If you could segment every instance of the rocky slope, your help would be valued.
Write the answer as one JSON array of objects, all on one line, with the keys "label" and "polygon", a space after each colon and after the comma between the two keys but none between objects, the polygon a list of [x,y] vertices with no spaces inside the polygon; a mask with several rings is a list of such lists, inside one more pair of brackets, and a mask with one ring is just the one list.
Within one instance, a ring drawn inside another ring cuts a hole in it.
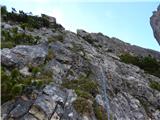
[{"label": "rocky slope", "polygon": [[160,46],[160,4],[157,9],[157,11],[154,11],[153,14],[150,18],[150,23],[153,30],[153,32],[154,36],[159,44]]},{"label": "rocky slope", "polygon": [[[2,104],[2,111],[1,116],[3,120],[13,120],[11,119],[20,120],[160,120],[160,92],[158,87],[155,88],[151,86],[151,83],[160,83],[160,78],[146,73],[145,71],[134,65],[121,62],[119,55],[128,52],[131,54],[141,56],[146,56],[150,55],[157,59],[160,59],[160,53],[152,50],[142,48],[137,46],[133,46],[127,43],[121,41],[116,38],[110,38],[100,33],[88,33],[83,30],[77,30],[77,33],[66,30],[61,26],[56,23],[55,19],[49,19],[54,20],[54,25],[48,28],[44,27],[37,29],[30,30],[21,28],[19,23],[8,21],[2,21],[2,30],[11,32],[16,27],[18,33],[24,33],[27,35],[37,36],[41,37],[36,45],[17,45],[11,48],[5,48],[1,49],[1,62],[7,72],[6,74],[10,74],[10,72],[13,68],[17,68],[22,76],[31,76],[32,72],[28,65],[37,66],[42,70],[37,73],[36,76],[40,76],[45,71],[50,71],[52,74],[52,78],[51,82],[40,89],[33,89],[31,93],[29,94],[24,93]],[[55,27],[56,24],[59,27]],[[3,78],[2,81],[6,81]]]}]

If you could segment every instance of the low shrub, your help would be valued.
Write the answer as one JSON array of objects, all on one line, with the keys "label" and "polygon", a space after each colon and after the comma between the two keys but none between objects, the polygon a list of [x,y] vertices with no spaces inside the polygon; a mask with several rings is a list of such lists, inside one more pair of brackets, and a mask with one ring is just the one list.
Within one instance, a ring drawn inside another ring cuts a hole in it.
[{"label": "low shrub", "polygon": [[81,97],[78,97],[73,103],[74,108],[75,108],[78,113],[83,114],[88,113],[89,114],[93,112],[92,104],[86,99]]},{"label": "low shrub", "polygon": [[93,99],[93,96],[87,92],[80,90],[81,89],[76,89],[75,91],[77,95],[77,96],[87,99]]},{"label": "low shrub", "polygon": [[27,45],[34,45],[39,43],[40,37],[38,36],[33,37],[32,35],[28,35],[24,33],[18,33],[17,30],[19,28],[13,28],[13,29],[9,31],[5,30],[2,30],[2,37],[3,35],[1,42],[1,48],[11,48],[16,46],[17,45],[22,45],[20,44]]},{"label": "low shrub", "polygon": [[50,25],[50,23],[48,19],[44,17],[34,16],[26,13],[20,10],[18,14],[15,9],[12,9],[12,12],[8,12],[6,6],[2,6],[1,9],[2,15],[2,19],[5,21],[10,21],[17,22],[24,25],[22,27],[24,30],[26,27],[30,28],[34,28],[38,29],[42,27],[49,27]]},{"label": "low shrub", "polygon": [[58,34],[60,35],[52,36],[48,37],[48,41],[49,43],[58,41],[63,42],[64,38],[63,34]]},{"label": "low shrub", "polygon": [[15,44],[13,42],[7,41],[8,42],[1,41],[1,48],[11,48],[15,47]]},{"label": "low shrub", "polygon": [[46,62],[52,60],[55,56],[55,55],[52,49],[48,49],[48,53],[45,60]]},{"label": "low shrub", "polygon": [[33,30],[34,32],[34,29],[30,24],[26,23],[21,23],[20,26],[23,30],[28,30],[32,32]]},{"label": "low shrub", "polygon": [[108,120],[107,113],[105,112],[103,107],[99,105],[96,105],[92,108],[94,108],[94,112],[97,119],[98,120]]},{"label": "low shrub", "polygon": [[16,27],[12,28],[11,32],[12,30],[12,33],[17,34],[18,33],[18,29],[19,28]]},{"label": "low shrub", "polygon": [[16,45],[24,44],[22,45],[26,44],[30,45],[37,44],[37,40],[31,35],[28,35],[24,33],[17,33],[19,34],[14,34],[12,37],[12,41],[15,42]]},{"label": "low shrub", "polygon": [[1,15],[6,15],[7,14],[7,10],[6,6],[1,6]]},{"label": "low shrub", "polygon": [[160,82],[152,81],[149,83],[149,86],[153,89],[158,90],[156,91],[160,91]]},{"label": "low shrub", "polygon": [[81,78],[77,80],[68,81],[62,84],[62,86],[67,88],[70,89],[74,89],[78,97],[73,103],[74,107],[77,111],[78,112],[81,114],[87,113],[89,114],[93,112],[92,102],[94,99],[94,98],[98,92],[99,92],[97,83],[94,81],[90,80],[87,78],[81,77],[83,78]]},{"label": "low shrub", "polygon": [[37,74],[37,73],[41,72],[41,68],[38,66],[36,66],[28,65],[29,69],[29,73],[30,71],[32,73],[35,78]]},{"label": "low shrub", "polygon": [[38,67],[33,67],[32,70],[33,76],[25,76],[21,75],[18,69],[15,69],[17,68],[11,70],[10,75],[7,71],[6,73],[6,68],[2,66],[1,69],[1,90],[2,104],[7,101],[15,98],[22,95],[23,94],[29,94],[35,89],[39,89],[43,87],[44,85],[49,84],[52,80],[52,76],[48,73],[49,74],[44,74],[47,72],[41,72],[40,76],[37,77],[33,75],[40,71],[40,68]]},{"label": "low shrub", "polygon": [[85,78],[81,78],[83,79],[69,81],[62,84],[62,86],[63,86],[69,89],[73,89],[79,92],[78,94],[81,95],[80,92],[81,90],[81,93],[87,94],[87,93],[94,97],[98,92],[99,91],[98,88],[98,84],[95,82],[91,80]]},{"label": "low shrub", "polygon": [[146,57],[142,57],[130,55],[130,54],[127,53],[120,56],[121,61],[126,63],[131,64],[138,66],[145,71],[150,74],[154,75],[158,77],[160,77],[160,61],[157,60],[151,56],[150,55]]}]

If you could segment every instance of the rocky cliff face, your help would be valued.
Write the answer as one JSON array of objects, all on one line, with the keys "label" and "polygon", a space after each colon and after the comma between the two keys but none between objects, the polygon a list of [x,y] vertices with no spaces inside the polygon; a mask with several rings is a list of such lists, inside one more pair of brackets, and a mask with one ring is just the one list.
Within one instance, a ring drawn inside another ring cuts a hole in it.
[{"label": "rocky cliff face", "polygon": [[[24,33],[28,35],[37,36],[37,34],[40,38],[37,45],[17,45],[12,48],[5,48],[1,49],[1,60],[2,66],[4,66],[7,72],[6,74],[10,74],[11,69],[17,68],[24,77],[31,76],[32,72],[29,67],[29,65],[38,66],[42,71],[37,72],[36,77],[40,76],[45,71],[51,71],[52,75],[52,79],[51,82],[40,89],[33,89],[31,93],[27,94],[25,93],[21,94],[14,99],[3,103],[2,106],[2,111],[1,115],[3,120],[9,120],[13,119],[18,120],[160,120],[160,92],[159,90],[160,78],[149,74],[138,67],[131,64],[126,64],[120,61],[119,55],[128,52],[131,54],[141,56],[146,56],[150,55],[157,59],[160,59],[160,53],[155,51],[142,48],[137,46],[133,46],[127,43],[121,41],[116,38],[110,38],[100,33],[88,33],[83,30],[77,30],[77,34],[58,27],[34,29],[31,31],[27,29],[22,29],[18,23],[2,22],[2,30],[11,32],[13,28],[18,27],[18,33]],[[155,88],[150,83],[158,83]]]},{"label": "rocky cliff face", "polygon": [[154,36],[159,44],[160,46],[160,4],[157,9],[157,11],[154,11],[153,14],[150,19],[150,23],[153,30],[153,32]]}]

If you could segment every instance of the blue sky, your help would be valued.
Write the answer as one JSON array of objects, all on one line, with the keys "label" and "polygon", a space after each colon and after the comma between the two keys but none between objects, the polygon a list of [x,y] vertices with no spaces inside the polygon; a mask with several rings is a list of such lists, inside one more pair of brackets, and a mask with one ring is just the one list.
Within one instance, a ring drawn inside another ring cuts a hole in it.
[{"label": "blue sky", "polygon": [[76,32],[76,29],[83,29],[89,32],[100,32],[110,37],[114,37],[118,38],[123,41],[127,42],[133,45],[137,45],[142,47],[156,50],[160,52],[160,47],[154,38],[152,30],[150,26],[149,19],[152,13],[156,9],[159,4],[158,0],[134,0],[134,2],[131,0],[114,0],[110,1],[104,0],[89,0],[86,2],[88,0],[32,0],[1,0],[0,4],[6,5],[8,10],[10,10],[12,6],[18,10],[22,10],[25,12],[31,12],[36,15],[43,13],[56,17],[58,23],[62,24],[66,29],[71,31]]}]

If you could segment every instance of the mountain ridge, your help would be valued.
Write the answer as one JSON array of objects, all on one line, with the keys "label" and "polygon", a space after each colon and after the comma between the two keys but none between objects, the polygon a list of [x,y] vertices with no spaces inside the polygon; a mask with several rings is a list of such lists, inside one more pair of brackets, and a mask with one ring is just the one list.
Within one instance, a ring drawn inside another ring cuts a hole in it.
[{"label": "mountain ridge", "polygon": [[2,31],[1,56],[2,96],[2,107],[1,118],[4,120],[14,119],[15,120],[160,120],[160,80],[159,76],[160,70],[160,52],[149,50],[139,47],[120,41],[116,38],[110,38],[100,33],[89,33],[80,29],[75,33],[64,29],[62,25],[56,23],[56,19],[52,17],[43,14],[41,17],[27,15],[21,10],[19,14],[14,11],[10,13],[3,8],[2,21],[1,27]]}]

